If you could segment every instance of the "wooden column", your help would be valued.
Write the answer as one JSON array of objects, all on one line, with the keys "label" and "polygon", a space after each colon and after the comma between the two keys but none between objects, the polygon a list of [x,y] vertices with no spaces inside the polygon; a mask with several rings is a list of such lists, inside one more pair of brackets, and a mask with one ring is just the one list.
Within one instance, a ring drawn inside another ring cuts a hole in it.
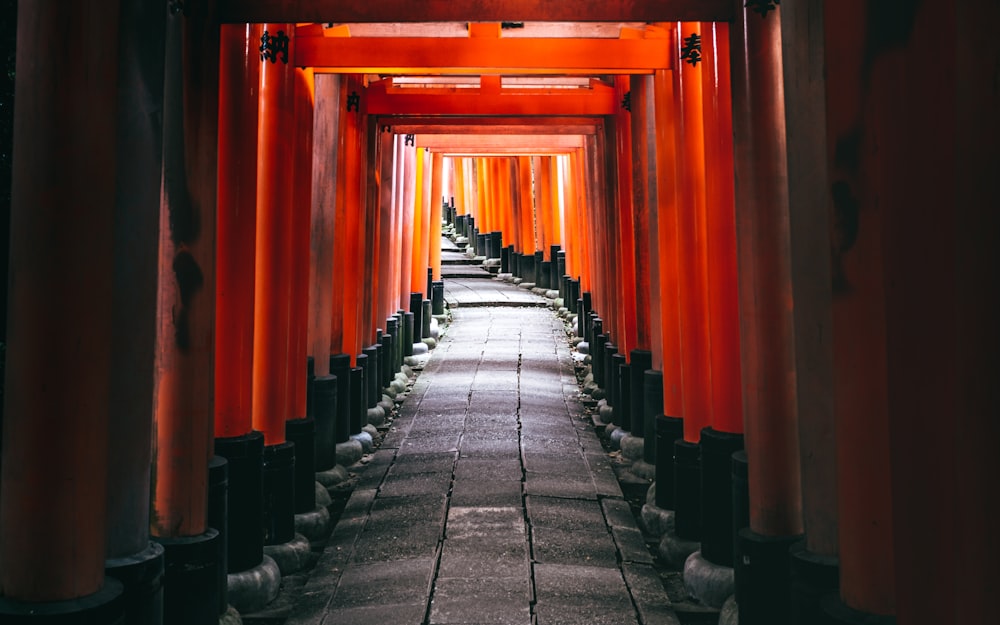
[{"label": "wooden column", "polygon": [[707,267],[709,310],[709,323],[711,330],[711,368],[712,428],[720,432],[742,434],[744,427],[740,350],[740,308],[737,267],[736,215],[734,197],[732,104],[730,76],[729,24],[703,22],[702,27],[704,128],[705,132]]},{"label": "wooden column", "polygon": [[[266,58],[261,62],[260,78],[257,167],[257,214],[254,311],[255,318],[253,368],[253,428],[263,432],[266,446],[274,446],[285,442],[285,421],[291,418],[287,372],[289,365],[289,343],[292,222],[293,183],[295,118],[294,111],[294,69],[278,51],[270,58]],[[294,34],[294,24],[264,24],[264,36],[277,40]]]},{"label": "wooden column", "polygon": [[258,100],[260,27],[248,24],[221,26],[219,109],[218,199],[216,264],[215,425],[215,437],[243,436],[252,430],[251,399],[254,317],[254,272],[246,270],[254,264],[256,219]]},{"label": "wooden column", "polygon": [[675,76],[680,117],[678,138],[679,209],[677,215],[679,270],[679,295],[681,331],[684,348],[681,352],[682,365],[684,437],[689,442],[697,442],[702,428],[712,423],[711,384],[711,331],[708,296],[708,266],[704,128],[702,93],[703,63],[692,64],[682,56],[693,35],[702,36],[700,23],[678,23],[676,27],[676,42],[679,61]]},{"label": "wooden column", "polygon": [[[442,185],[445,168],[444,157],[439,153],[433,153],[431,172],[432,177],[430,199],[429,231],[428,235],[429,243],[429,267],[432,271],[432,279],[441,280],[441,240],[442,218]],[[426,297],[432,297],[429,292]]]},{"label": "wooden column", "polygon": [[617,192],[615,203],[618,219],[618,229],[615,253],[619,267],[616,278],[617,290],[615,298],[620,311],[619,336],[616,340],[620,352],[630,359],[630,351],[636,347],[638,335],[636,301],[636,236],[634,225],[633,192],[632,127],[630,104],[628,109],[624,106],[626,97],[631,98],[629,76],[616,76],[615,89],[619,107],[614,119],[615,150],[617,171],[615,177]]},{"label": "wooden column", "polygon": [[632,171],[632,219],[635,244],[634,263],[636,274],[636,344],[638,348],[650,350],[653,354],[654,369],[659,369],[662,357],[660,318],[659,274],[657,235],[658,213],[658,182],[656,172],[655,109],[653,76],[632,76],[630,84]]},{"label": "wooden column", "polygon": [[338,290],[334,283],[334,223],[339,152],[337,148],[340,108],[340,77],[333,74],[316,74],[315,79],[315,107],[313,119],[312,188],[311,198],[309,335],[310,353],[314,359],[314,372],[317,378],[329,375],[329,358],[332,341],[334,293]]},{"label": "wooden column", "polygon": [[[109,415],[111,434],[108,453],[108,572],[114,576],[133,563],[150,571],[139,583],[151,582],[158,570],[149,564],[153,557],[162,560],[162,550],[150,547],[149,532],[151,445],[153,426],[152,405],[156,335],[160,184],[162,173],[162,119],[164,64],[165,13],[158,7],[139,0],[126,0],[122,5],[119,29],[116,151],[114,173],[116,185],[113,241],[115,258],[114,265]],[[138,601],[144,614],[155,613],[154,601]],[[127,618],[149,618],[132,612]]]},{"label": "wooden column", "polygon": [[[122,590],[117,583],[106,584],[104,574],[107,539],[107,488],[114,274],[114,233],[119,26],[117,1],[99,7],[81,4],[58,7],[43,3],[26,3],[18,7],[18,34],[12,177],[9,306],[4,404],[0,518],[0,615],[26,613],[12,608],[16,604],[70,600],[89,595],[101,605],[115,600]],[[57,379],[52,360],[83,364]],[[53,81],[53,71],[63,77]]]},{"label": "wooden column", "polygon": [[296,68],[294,78],[294,114],[295,118],[294,157],[290,164],[293,168],[293,192],[291,209],[291,244],[289,248],[290,283],[291,297],[289,301],[290,308],[288,382],[290,405],[290,419],[304,419],[307,415],[307,333],[308,323],[312,193],[314,78],[311,71]]},{"label": "wooden column", "polygon": [[[826,8],[825,17],[828,68],[827,73],[827,141],[832,222],[832,315],[837,482],[839,532],[840,596],[847,607],[870,614],[887,615],[895,614],[895,576],[892,529],[893,525],[889,426],[887,288],[885,240],[890,231],[885,210],[880,210],[879,191],[889,191],[884,170],[866,171],[885,159],[875,146],[879,140],[895,138],[885,132],[890,126],[876,107],[894,100],[883,90],[880,102],[869,99],[871,60],[866,58],[866,48],[857,44],[859,15],[865,15],[866,2],[854,2],[836,11]],[[892,82],[895,78],[891,64],[882,65],[880,79]]]}]

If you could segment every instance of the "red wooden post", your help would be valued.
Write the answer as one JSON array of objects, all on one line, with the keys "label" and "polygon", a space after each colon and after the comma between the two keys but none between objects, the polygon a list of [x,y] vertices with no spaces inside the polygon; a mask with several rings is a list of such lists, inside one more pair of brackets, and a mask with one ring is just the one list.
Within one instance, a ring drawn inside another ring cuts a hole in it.
[{"label": "red wooden post", "polygon": [[[89,598],[104,607],[121,593],[121,585],[104,580],[107,532],[106,506],[109,397],[112,333],[113,243],[116,169],[115,144],[117,78],[118,2],[97,6],[78,4],[57,7],[42,3],[25,3],[18,7],[18,43],[12,179],[9,314],[8,320],[0,520],[0,614],[26,614],[33,603]],[[66,362],[86,363],[54,382],[53,357]],[[60,73],[61,80],[52,80],[51,72]]]},{"label": "red wooden post", "polygon": [[289,341],[289,361],[287,369],[290,406],[289,419],[301,419],[307,417],[307,347],[309,294],[310,234],[312,202],[313,126],[313,109],[314,89],[312,72],[296,68],[293,87],[295,124],[294,139],[294,153],[290,164],[293,168],[293,197],[290,205],[291,219],[291,243],[289,247],[290,290]]},{"label": "red wooden post", "polygon": [[[283,60],[281,52],[275,52],[274,57],[263,60],[260,72],[257,202],[255,325],[253,369],[253,427],[264,433],[265,445],[273,446],[285,442],[285,421],[291,417],[286,372],[288,367],[290,276],[291,213],[288,209],[293,200],[294,131],[294,68]],[[264,36],[278,38],[293,35],[294,24],[264,24]]]},{"label": "red wooden post", "polygon": [[218,196],[216,264],[215,437],[243,436],[252,430],[251,406],[252,392],[254,272],[246,270],[254,263],[256,218],[257,144],[257,117],[260,61],[257,51],[260,41],[260,28],[249,24],[222,26],[220,53]]},{"label": "red wooden post", "polygon": [[683,49],[694,36],[701,36],[700,23],[677,23],[676,40],[679,61],[675,76],[680,115],[677,138],[679,142],[679,169],[678,252],[683,269],[679,272],[681,333],[684,347],[681,351],[682,364],[684,439],[693,443],[698,441],[702,428],[712,423],[711,386],[711,330],[708,318],[708,267],[705,165],[704,129],[702,99],[702,63],[691,64],[682,57]]},{"label": "red wooden post", "polygon": [[317,378],[329,375],[329,356],[331,352],[335,295],[339,290],[334,283],[334,214],[336,199],[336,180],[338,165],[337,143],[338,139],[339,119],[342,109],[340,105],[340,76],[333,74],[316,74],[315,79],[315,109],[313,119],[312,192],[311,197],[310,286],[309,324],[310,330],[310,353],[314,359],[314,372]]}]

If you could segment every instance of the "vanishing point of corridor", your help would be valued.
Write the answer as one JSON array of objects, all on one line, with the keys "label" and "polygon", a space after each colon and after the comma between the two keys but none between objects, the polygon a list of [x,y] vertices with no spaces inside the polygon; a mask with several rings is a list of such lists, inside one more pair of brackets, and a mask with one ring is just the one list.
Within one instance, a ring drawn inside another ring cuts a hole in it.
[{"label": "vanishing point of corridor", "polygon": [[359,474],[359,481],[287,624],[526,624],[640,623],[676,623],[648,551],[589,416],[581,403],[565,322],[544,306],[544,298],[495,279],[445,279],[445,298],[452,304],[461,299],[440,341],[410,390],[379,449]]}]

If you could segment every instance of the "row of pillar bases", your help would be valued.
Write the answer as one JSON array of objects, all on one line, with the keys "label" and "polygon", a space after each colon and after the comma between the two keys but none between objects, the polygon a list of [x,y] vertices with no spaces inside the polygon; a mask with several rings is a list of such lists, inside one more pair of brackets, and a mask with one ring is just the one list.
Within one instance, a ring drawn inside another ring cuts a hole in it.
[{"label": "row of pillar bases", "polygon": [[838,601],[839,572],[836,560],[808,552],[803,536],[765,536],[751,531],[747,460],[742,434],[702,428],[698,442],[684,440],[683,418],[663,414],[663,373],[652,369],[652,354],[647,350],[633,349],[627,359],[612,341],[601,317],[593,310],[590,292],[585,292],[575,299],[578,311],[577,334],[587,343],[593,381],[611,412],[611,426],[620,432],[618,442],[626,435],[641,439],[641,461],[656,471],[643,517],[659,515],[665,519],[653,533],[662,533],[661,552],[674,567],[683,567],[688,592],[719,609],[728,597],[736,602],[740,625],[781,623],[806,624],[840,624],[868,622],[872,615],[853,614]]},{"label": "row of pillar bases", "polygon": [[317,509],[316,474],[336,467],[336,446],[362,431],[368,411],[382,400],[382,391],[403,367],[403,341],[400,335],[400,321],[407,317],[411,329],[413,314],[400,312],[387,323],[390,332],[379,334],[379,341],[363,350],[352,368],[347,354],[331,355],[331,375],[315,377],[312,359],[307,364],[307,417],[286,421],[286,442],[266,446],[263,433],[255,430],[240,436],[215,438],[213,456],[208,467],[208,530],[197,536],[153,537],[145,550],[127,557],[107,560],[105,583],[98,592],[72,600],[35,603],[0,597],[0,621],[13,624],[170,625],[216,624],[232,603],[260,608],[276,595],[280,582],[280,566],[267,554],[270,549],[297,543],[300,519],[322,511],[329,532],[329,512]]}]

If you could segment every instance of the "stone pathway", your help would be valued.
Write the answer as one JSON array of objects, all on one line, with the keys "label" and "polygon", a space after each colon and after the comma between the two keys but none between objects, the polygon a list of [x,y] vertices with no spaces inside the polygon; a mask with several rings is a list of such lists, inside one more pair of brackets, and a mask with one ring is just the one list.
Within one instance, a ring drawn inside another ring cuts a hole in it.
[{"label": "stone pathway", "polygon": [[383,443],[360,474],[359,481],[287,624],[514,625],[677,624],[644,542],[608,459],[580,402],[563,323],[546,307],[509,307],[516,297],[542,305],[545,299],[495,280],[445,281],[454,318],[402,406]]}]

